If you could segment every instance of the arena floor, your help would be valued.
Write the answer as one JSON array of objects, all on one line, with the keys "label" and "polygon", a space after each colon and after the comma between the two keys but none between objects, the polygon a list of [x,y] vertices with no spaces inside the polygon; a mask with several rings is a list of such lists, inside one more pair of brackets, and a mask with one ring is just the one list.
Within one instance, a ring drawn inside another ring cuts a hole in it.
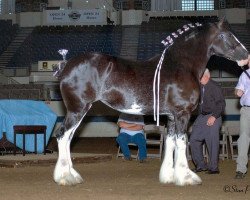
[{"label": "arena floor", "polygon": [[[194,186],[187,186],[181,187],[170,184],[165,185],[158,182],[158,175],[161,163],[159,159],[150,159],[145,163],[139,163],[135,160],[131,161],[124,161],[122,158],[116,159],[117,148],[114,139],[110,138],[104,139],[98,139],[84,139],[74,142],[72,148],[72,152],[99,153],[113,154],[113,158],[109,161],[75,164],[75,168],[80,172],[84,179],[84,183],[73,187],[65,186],[58,186],[52,179],[54,167],[53,165],[44,166],[31,166],[19,168],[0,168],[0,200],[33,200],[37,199],[42,200],[82,200],[86,199],[91,200],[110,200],[114,199],[125,200],[149,199],[160,200],[199,200],[213,199],[228,200],[232,199],[242,200],[250,200],[250,175],[248,174],[244,180],[234,180],[235,161],[230,160],[220,161],[220,174],[212,175],[204,173],[199,174],[203,181],[202,185]],[[193,167],[191,161],[189,167]],[[49,145],[53,147],[53,142]]]}]

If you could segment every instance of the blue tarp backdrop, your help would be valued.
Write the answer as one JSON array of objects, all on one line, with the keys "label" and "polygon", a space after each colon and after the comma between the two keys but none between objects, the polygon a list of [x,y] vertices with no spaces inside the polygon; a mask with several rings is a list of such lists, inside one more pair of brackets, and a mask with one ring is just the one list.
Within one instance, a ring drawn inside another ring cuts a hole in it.
[{"label": "blue tarp backdrop", "polygon": [[[46,145],[47,145],[56,121],[57,116],[43,101],[23,100],[0,100],[0,140],[3,136],[3,134],[5,131],[7,140],[14,144],[14,134],[13,125],[47,125],[46,136]],[[25,145],[26,151],[34,152],[34,135],[26,135],[26,140]],[[42,153],[44,149],[43,146],[43,135],[38,134],[37,139],[37,152]],[[16,142],[18,147],[22,149],[23,143],[22,135],[18,134]]]}]

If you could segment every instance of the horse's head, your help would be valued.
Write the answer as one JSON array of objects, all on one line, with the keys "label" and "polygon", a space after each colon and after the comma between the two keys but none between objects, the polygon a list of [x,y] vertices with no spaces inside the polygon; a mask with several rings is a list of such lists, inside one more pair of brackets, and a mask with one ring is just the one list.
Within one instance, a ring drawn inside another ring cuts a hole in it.
[{"label": "horse's head", "polygon": [[235,61],[239,64],[238,65],[242,67],[244,65],[248,63],[248,52],[246,48],[244,47],[230,30],[229,25],[225,20],[226,19],[223,19],[219,21],[219,22],[212,26],[212,30],[214,34],[211,34],[214,36],[211,48],[212,54],[224,57],[230,60]]}]

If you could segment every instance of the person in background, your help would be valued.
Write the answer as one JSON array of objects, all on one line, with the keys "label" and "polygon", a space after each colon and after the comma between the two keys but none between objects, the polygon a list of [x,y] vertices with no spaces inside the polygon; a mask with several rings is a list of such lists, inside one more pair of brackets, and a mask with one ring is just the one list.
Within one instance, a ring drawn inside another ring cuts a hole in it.
[{"label": "person in background", "polygon": [[[200,101],[199,114],[193,125],[191,134],[190,139],[190,145],[192,158],[194,163],[196,167],[194,170],[195,172],[208,171],[207,174],[216,174],[220,173],[218,166],[219,152],[219,134],[222,122],[221,116],[224,111],[225,107],[225,100],[221,89],[219,85],[214,81],[210,79],[210,73],[208,69],[206,69],[200,81],[201,85],[201,94]],[[205,141],[208,150],[209,158],[209,163],[205,163],[202,148],[204,141]]]},{"label": "person in background", "polygon": [[[238,179],[243,179],[245,176],[247,172],[248,157],[248,153],[250,141],[250,78],[243,72],[240,77],[235,89],[235,93],[239,98],[240,96],[240,103],[242,107],[241,106],[240,113],[240,136],[237,142],[238,144],[238,156],[236,162],[237,164],[236,169],[236,173],[235,178]],[[248,69],[246,71],[249,75],[250,73],[250,69]],[[250,63],[249,66],[250,67]]]},{"label": "person in background", "polygon": [[125,161],[126,160],[132,160],[131,158],[131,154],[129,148],[128,143],[133,143],[137,145],[138,146],[139,154],[139,160],[142,164],[146,159],[147,157],[146,140],[144,134],[143,128],[145,124],[144,125],[144,120],[143,116],[126,114],[122,113],[119,117],[118,121],[118,125],[120,128],[120,132],[116,140],[120,146],[121,149],[123,153]]}]

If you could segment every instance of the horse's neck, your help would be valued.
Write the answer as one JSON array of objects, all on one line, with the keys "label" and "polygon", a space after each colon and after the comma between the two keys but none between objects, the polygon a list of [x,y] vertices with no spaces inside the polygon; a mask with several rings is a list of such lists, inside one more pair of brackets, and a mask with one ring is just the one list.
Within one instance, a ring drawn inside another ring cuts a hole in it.
[{"label": "horse's neck", "polygon": [[164,63],[165,61],[167,66],[172,63],[176,67],[180,67],[187,68],[187,70],[192,71],[193,74],[198,78],[200,78],[206,67],[209,60],[211,56],[209,48],[210,44],[202,38],[201,37],[196,40],[197,41],[191,40],[186,42],[184,41],[182,45],[179,41],[178,45],[174,46],[168,50],[166,53]]}]

